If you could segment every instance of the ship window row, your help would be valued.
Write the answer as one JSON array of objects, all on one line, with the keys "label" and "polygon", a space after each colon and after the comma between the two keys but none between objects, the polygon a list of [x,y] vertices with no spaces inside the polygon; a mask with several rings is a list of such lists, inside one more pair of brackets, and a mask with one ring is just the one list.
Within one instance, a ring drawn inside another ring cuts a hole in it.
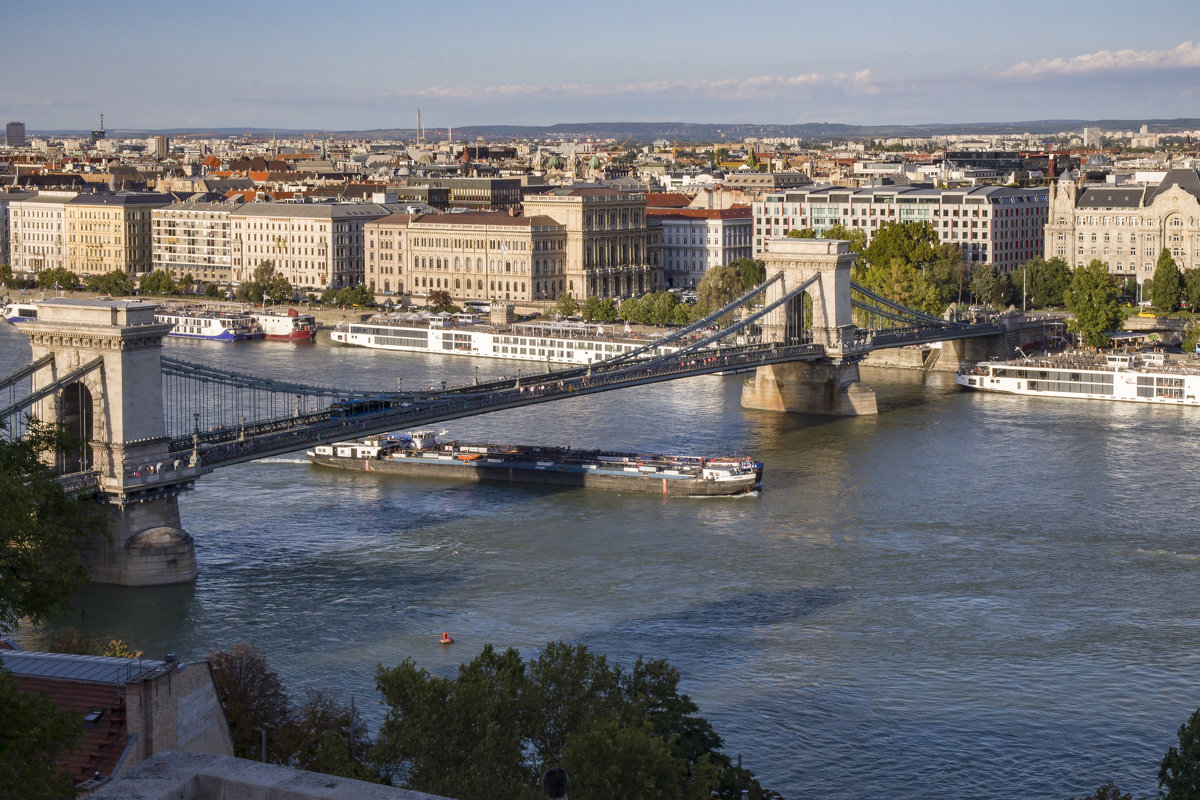
[{"label": "ship window row", "polygon": [[1114,388],[1112,382],[1102,383],[1088,383],[1073,381],[1040,381],[1030,380],[1027,387],[1032,391],[1038,391],[1103,395],[1109,395],[1114,394]]},{"label": "ship window row", "polygon": [[402,346],[413,347],[423,349],[428,349],[428,337],[423,335],[418,337],[410,336],[382,335],[376,335],[375,340],[377,344],[391,346]]}]

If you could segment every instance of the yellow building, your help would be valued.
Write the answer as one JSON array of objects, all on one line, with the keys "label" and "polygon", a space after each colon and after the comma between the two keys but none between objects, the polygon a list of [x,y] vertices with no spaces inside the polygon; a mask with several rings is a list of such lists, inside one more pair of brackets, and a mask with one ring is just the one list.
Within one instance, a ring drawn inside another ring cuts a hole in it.
[{"label": "yellow building", "polygon": [[165,194],[138,192],[122,192],[114,194],[81,195],[64,204],[65,267],[80,276],[106,274],[119,270],[132,277],[150,272],[152,268],[152,210],[170,204],[174,198]]}]

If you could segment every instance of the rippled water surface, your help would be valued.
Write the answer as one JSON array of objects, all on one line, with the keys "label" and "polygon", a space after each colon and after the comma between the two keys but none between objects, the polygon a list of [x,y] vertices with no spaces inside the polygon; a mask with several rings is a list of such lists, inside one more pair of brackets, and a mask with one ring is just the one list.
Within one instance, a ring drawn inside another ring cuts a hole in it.
[{"label": "rippled water surface", "polygon": [[[466,438],[709,454],[748,453],[766,462],[765,489],[755,497],[704,499],[451,483],[310,468],[302,454],[220,469],[180,501],[184,525],[196,538],[201,574],[194,586],[142,589],[93,586],[82,592],[69,619],[95,638],[124,637],[154,655],[173,650],[188,658],[248,640],[261,647],[295,694],[307,686],[342,685],[378,721],[372,685],[373,669],[409,658],[432,671],[447,672],[488,643],[532,653],[549,639],[581,642],[619,661],[663,656],[681,671],[685,689],[762,782],[790,798],[883,797],[916,798],[1069,797],[1113,778],[1126,792],[1153,794],[1157,765],[1179,726],[1200,703],[1200,586],[1192,469],[1200,410],[958,394],[950,377],[863,370],[885,409],[879,417],[837,420],[742,410],[738,401],[742,376],[696,378],[452,422],[452,434]],[[521,364],[335,349],[326,340],[306,349],[275,343],[169,342],[170,355],[302,381],[388,387],[462,381],[517,371]],[[0,328],[0,374],[28,361],[28,345],[12,328]],[[443,629],[457,640],[449,649],[436,644]],[[34,647],[46,632],[25,634]]]}]

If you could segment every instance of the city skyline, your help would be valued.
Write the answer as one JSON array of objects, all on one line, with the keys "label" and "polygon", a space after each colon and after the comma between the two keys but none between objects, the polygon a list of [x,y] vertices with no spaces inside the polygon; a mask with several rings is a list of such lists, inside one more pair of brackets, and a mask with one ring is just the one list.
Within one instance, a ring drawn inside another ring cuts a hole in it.
[{"label": "city skyline", "polygon": [[[11,8],[9,41],[0,59],[7,74],[20,76],[0,100],[0,117],[25,121],[30,130],[89,129],[103,112],[109,129],[248,126],[332,130],[413,127],[418,106],[428,127],[581,122],[599,120],[782,123],[916,124],[1076,118],[1194,117],[1200,49],[1186,34],[1200,23],[1200,9],[1163,2],[1143,3],[1138,9],[1158,26],[1118,26],[1113,21],[1128,11],[1114,3],[1009,4],[1002,10],[941,2],[921,3],[902,16],[890,5],[867,1],[852,10],[800,5],[761,15],[717,3],[609,4],[604,9],[534,2],[513,11],[468,1],[441,19],[416,6],[363,2],[336,9],[309,0],[286,4],[209,3],[200,17],[188,7],[117,1],[102,18],[81,20],[78,6],[58,1]],[[45,46],[48,31],[56,43],[52,51]]]}]

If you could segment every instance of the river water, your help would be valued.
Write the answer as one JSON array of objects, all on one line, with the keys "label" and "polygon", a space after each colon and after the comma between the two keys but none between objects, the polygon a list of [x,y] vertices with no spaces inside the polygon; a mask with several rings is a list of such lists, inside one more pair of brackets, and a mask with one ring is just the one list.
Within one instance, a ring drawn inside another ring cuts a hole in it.
[{"label": "river water", "polygon": [[[307,465],[302,453],[217,470],[180,501],[184,525],[196,538],[200,575],[195,585],[149,589],[90,586],[65,620],[96,639],[123,638],[155,657],[172,650],[187,660],[245,641],[259,645],[295,696],[307,687],[341,686],[376,725],[383,713],[373,691],[373,670],[409,658],[434,672],[448,673],[488,643],[532,654],[550,639],[580,642],[626,665],[639,656],[667,658],[728,746],[765,784],[791,798],[889,797],[906,798],[1064,798],[1089,792],[1111,777],[1126,791],[1153,795],[1158,761],[1200,699],[1200,550],[1194,518],[1192,467],[1200,410],[958,393],[950,376],[863,370],[881,398],[878,418],[834,419],[743,410],[738,404],[742,376],[695,378],[482,416],[448,425],[459,438],[705,454],[752,454],[765,462],[764,490],[753,497],[705,499],[465,484],[323,470]],[[310,348],[274,343],[168,342],[169,355],[298,381],[409,388],[506,374],[529,365],[335,348],[325,340]],[[15,330],[0,325],[0,375],[28,361],[28,344]],[[49,631],[24,631],[27,647],[44,642]],[[443,630],[457,641],[445,649],[436,642]]]}]

